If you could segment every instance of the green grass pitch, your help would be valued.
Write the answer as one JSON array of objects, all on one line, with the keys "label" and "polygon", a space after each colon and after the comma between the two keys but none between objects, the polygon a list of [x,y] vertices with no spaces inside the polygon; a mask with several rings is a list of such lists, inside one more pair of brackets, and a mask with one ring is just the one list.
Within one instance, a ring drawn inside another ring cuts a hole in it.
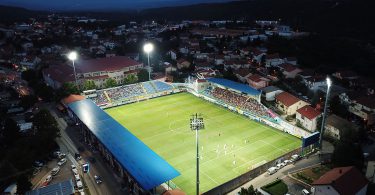
[{"label": "green grass pitch", "polygon": [[240,175],[257,166],[265,162],[276,158],[288,152],[301,146],[301,141],[297,138],[251,120],[241,115],[232,112],[226,109],[206,101],[188,93],[181,93],[112,108],[104,110],[124,126],[147,145],[179,171],[181,175],[173,180],[176,185],[188,194],[195,194],[196,159],[195,132],[190,131],[190,118],[193,113],[201,113],[205,121],[205,129],[200,131],[200,144],[199,148],[201,156],[200,163],[200,193],[205,192]]}]

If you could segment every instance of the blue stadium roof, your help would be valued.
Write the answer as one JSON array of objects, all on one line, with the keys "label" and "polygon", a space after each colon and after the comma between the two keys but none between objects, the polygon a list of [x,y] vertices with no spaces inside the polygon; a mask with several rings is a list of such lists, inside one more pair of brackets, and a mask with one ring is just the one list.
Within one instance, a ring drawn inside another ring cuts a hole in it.
[{"label": "blue stadium roof", "polygon": [[105,112],[97,106],[90,100],[86,99],[84,100],[78,101],[68,104],[69,107],[76,115],[90,130],[111,153],[116,159],[138,183],[144,190],[149,190],[180,175],[180,173],[130,132]]},{"label": "blue stadium roof", "polygon": [[245,93],[251,95],[259,95],[261,92],[247,85],[236,82],[230,80],[218,78],[210,78],[206,80],[210,81],[209,82],[213,83],[229,88]]}]

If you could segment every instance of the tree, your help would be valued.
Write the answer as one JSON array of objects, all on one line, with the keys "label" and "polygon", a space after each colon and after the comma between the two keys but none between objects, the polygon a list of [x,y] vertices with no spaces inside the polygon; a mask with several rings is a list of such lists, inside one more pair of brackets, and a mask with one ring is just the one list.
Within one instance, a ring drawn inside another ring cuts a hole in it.
[{"label": "tree", "polygon": [[339,96],[336,96],[332,98],[329,103],[330,107],[330,108],[332,111],[334,113],[343,118],[345,118],[347,119],[350,114],[349,113],[347,107],[343,104],[341,102]]},{"label": "tree", "polygon": [[339,141],[335,146],[331,159],[334,167],[351,166],[356,166],[361,171],[364,165],[364,159],[362,150],[360,145],[352,142],[346,141]]},{"label": "tree", "polygon": [[94,84],[96,83],[92,80],[85,80],[83,84],[83,89],[86,90],[90,90],[95,89],[98,87]]},{"label": "tree", "polygon": [[111,78],[109,78],[105,81],[104,86],[105,88],[109,88],[117,86],[117,82],[113,79]]},{"label": "tree", "polygon": [[137,82],[138,80],[137,76],[134,74],[130,74],[126,75],[123,82],[125,83],[123,84],[132,84]]},{"label": "tree", "polygon": [[21,175],[17,178],[17,194],[26,194],[24,193],[28,191],[31,190],[32,184],[29,180],[27,176],[28,175],[23,174]]},{"label": "tree", "polygon": [[67,96],[71,94],[80,94],[80,90],[78,88],[75,84],[76,83],[67,82],[63,84],[62,89],[65,94],[67,94],[64,96]]},{"label": "tree", "polygon": [[33,80],[37,79],[37,72],[36,74],[35,70],[31,69],[27,69],[29,70],[24,71],[21,73],[21,77],[22,79],[27,81],[29,82]]},{"label": "tree", "polygon": [[21,98],[20,105],[25,109],[29,109],[31,107],[38,101],[36,96],[34,95],[25,95],[27,96],[22,96]]},{"label": "tree", "polygon": [[53,89],[52,87],[47,85],[44,83],[40,83],[34,87],[35,93],[45,101],[51,101],[54,97],[55,94]]},{"label": "tree", "polygon": [[139,83],[140,82],[148,81],[149,80],[148,75],[149,75],[147,70],[145,69],[141,69],[138,73],[137,75]]},{"label": "tree", "polygon": [[12,119],[10,118],[6,118],[4,122],[3,131],[3,141],[2,141],[5,145],[9,146],[14,144],[20,137],[20,129],[16,122]]}]

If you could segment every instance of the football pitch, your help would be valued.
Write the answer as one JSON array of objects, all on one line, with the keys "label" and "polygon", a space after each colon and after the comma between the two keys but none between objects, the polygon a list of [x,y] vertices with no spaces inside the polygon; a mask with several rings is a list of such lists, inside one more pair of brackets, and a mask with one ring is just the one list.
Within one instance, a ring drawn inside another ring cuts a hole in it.
[{"label": "football pitch", "polygon": [[203,193],[254,168],[301,146],[301,142],[298,138],[258,123],[238,114],[194,96],[188,93],[181,93],[107,109],[105,111],[124,126],[176,169],[182,174],[173,180],[176,185],[188,194],[195,194],[196,162],[196,151],[195,132],[190,131],[190,119],[192,114],[201,113],[204,119],[205,125],[205,129],[199,132],[199,151],[201,155],[200,162],[200,192]]}]

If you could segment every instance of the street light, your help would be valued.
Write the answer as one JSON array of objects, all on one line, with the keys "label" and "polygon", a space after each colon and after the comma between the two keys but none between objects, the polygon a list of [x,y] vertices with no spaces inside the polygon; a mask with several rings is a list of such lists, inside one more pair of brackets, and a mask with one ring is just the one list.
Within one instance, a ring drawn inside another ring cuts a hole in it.
[{"label": "street light", "polygon": [[145,50],[143,51],[147,53],[148,63],[149,81],[150,79],[151,81],[151,74],[150,59],[150,52],[152,52],[154,48],[153,44],[151,43],[146,43],[143,48]]},{"label": "street light", "polygon": [[324,108],[323,117],[321,127],[319,143],[319,148],[322,153],[322,144],[324,132],[324,129],[326,117],[327,104],[328,102],[329,94],[332,83],[331,79],[328,76],[326,80],[327,87],[325,103]]},{"label": "street light", "polygon": [[199,195],[199,136],[198,131],[202,129],[204,129],[204,124],[203,117],[198,117],[198,114],[194,114],[196,115],[192,115],[192,117],[190,120],[190,126],[191,130],[196,132],[196,195]]},{"label": "street light", "polygon": [[73,51],[68,54],[68,59],[72,61],[73,68],[74,72],[75,84],[78,89],[77,77],[76,74],[75,64],[75,60],[76,60],[78,55],[77,54],[75,51]]}]

